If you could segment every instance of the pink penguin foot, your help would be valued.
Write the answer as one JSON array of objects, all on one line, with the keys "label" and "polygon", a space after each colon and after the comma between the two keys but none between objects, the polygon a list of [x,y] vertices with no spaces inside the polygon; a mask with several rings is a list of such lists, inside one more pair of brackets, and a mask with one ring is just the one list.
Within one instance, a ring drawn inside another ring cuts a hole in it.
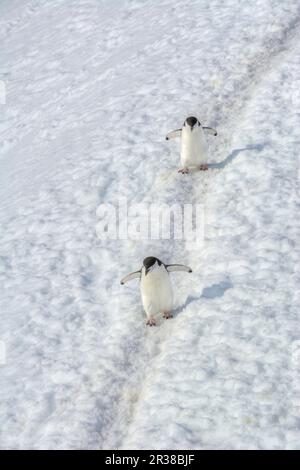
[{"label": "pink penguin foot", "polygon": [[165,319],[169,319],[173,318],[173,316],[171,312],[163,312],[163,316]]},{"label": "pink penguin foot", "polygon": [[155,318],[150,318],[146,323],[147,326],[156,326],[156,322]]},{"label": "pink penguin foot", "polygon": [[188,174],[189,173],[189,169],[187,168],[180,168],[178,171],[178,173],[184,174]]},{"label": "pink penguin foot", "polygon": [[205,171],[208,170],[208,164],[203,164],[199,166],[199,170],[201,171]]}]

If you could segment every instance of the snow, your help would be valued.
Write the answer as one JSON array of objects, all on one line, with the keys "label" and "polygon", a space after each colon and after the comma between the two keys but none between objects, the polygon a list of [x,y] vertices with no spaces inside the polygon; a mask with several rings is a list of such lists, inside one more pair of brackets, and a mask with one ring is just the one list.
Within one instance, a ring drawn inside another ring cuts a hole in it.
[{"label": "snow", "polygon": [[[1,96],[0,197],[0,271],[1,351],[6,350],[6,361],[0,359],[0,448],[134,449],[300,449],[299,398],[300,338],[299,315],[299,136],[300,77],[299,60],[300,6],[298,1],[244,0],[169,0],[146,2],[135,0],[11,1],[1,1],[0,39],[2,44],[0,79],[6,88],[6,104]],[[202,204],[205,216],[204,243],[197,249],[184,240],[100,240],[96,232],[99,205],[106,203],[115,204],[124,197],[130,206],[137,203]],[[146,328],[137,280],[120,287],[119,280],[129,272],[139,269],[144,256],[155,255],[167,263],[183,263],[193,267],[193,274],[171,273],[176,299],[174,320],[160,321],[157,328]],[[179,142],[165,142],[165,133],[181,126],[185,117],[195,113],[204,124],[218,129],[218,138],[209,137],[211,159],[209,172],[178,175]]]}]

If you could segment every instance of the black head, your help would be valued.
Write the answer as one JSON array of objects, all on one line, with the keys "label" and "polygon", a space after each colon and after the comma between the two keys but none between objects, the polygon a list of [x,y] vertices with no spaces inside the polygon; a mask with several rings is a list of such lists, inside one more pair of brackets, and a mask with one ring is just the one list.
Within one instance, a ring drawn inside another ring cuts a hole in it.
[{"label": "black head", "polygon": [[185,121],[184,125],[187,125],[192,128],[190,129],[193,130],[194,126],[200,125],[200,123],[196,117],[192,116],[188,117]]},{"label": "black head", "polygon": [[147,274],[152,266],[157,262],[159,266],[163,264],[158,258],[154,257],[146,257],[143,262],[143,266],[144,266],[146,271],[145,274]]}]

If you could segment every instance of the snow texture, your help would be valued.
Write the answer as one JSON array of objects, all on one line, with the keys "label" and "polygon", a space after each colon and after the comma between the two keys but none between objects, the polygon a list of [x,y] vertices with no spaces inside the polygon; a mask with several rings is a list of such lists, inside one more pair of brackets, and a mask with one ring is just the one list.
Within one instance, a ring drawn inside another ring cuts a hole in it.
[{"label": "snow texture", "polygon": [[[0,366],[0,447],[8,449],[110,449],[300,449],[299,347],[299,236],[300,232],[299,211],[300,5],[298,0],[188,0],[156,0],[149,2],[134,0],[39,0],[3,0],[0,5],[1,78],[6,90],[6,105],[1,100],[0,195],[0,309],[1,313],[0,340],[7,357]],[[116,204],[121,196],[131,203],[202,203],[205,212],[204,243],[200,250],[190,249],[185,240],[100,240],[96,233],[98,206],[104,203]],[[137,280],[120,287],[119,280],[129,272],[140,268],[144,256],[155,255],[167,263],[183,263],[191,266],[194,273],[171,273],[176,299],[174,320],[160,321],[157,328],[146,328]],[[179,141],[165,142],[166,133],[181,126],[186,116],[196,114],[203,124],[218,129],[218,138],[210,137],[210,171],[179,176]]]}]

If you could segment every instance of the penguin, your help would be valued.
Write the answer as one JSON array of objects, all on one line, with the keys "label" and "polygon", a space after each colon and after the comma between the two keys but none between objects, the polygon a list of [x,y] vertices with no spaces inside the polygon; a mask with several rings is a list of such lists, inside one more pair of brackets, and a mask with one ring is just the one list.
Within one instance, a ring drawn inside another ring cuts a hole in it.
[{"label": "penguin", "polygon": [[177,137],[181,137],[181,161],[182,167],[177,171],[182,174],[189,174],[189,167],[195,167],[204,171],[208,169],[207,161],[208,157],[208,147],[205,135],[209,134],[217,136],[217,132],[215,129],[208,127],[203,127],[197,118],[192,115],[185,120],[182,128],[169,132],[166,137],[166,141]]},{"label": "penguin", "polygon": [[138,277],[140,280],[140,288],[143,306],[147,317],[146,325],[151,326],[156,326],[156,321],[155,316],[161,313],[165,319],[172,319],[173,296],[172,287],[169,276],[169,272],[179,271],[192,272],[191,268],[187,266],[179,264],[171,264],[167,265],[157,258],[152,256],[151,256],[144,259],[141,269],[129,274],[122,279],[120,283],[123,285],[127,282]]}]

